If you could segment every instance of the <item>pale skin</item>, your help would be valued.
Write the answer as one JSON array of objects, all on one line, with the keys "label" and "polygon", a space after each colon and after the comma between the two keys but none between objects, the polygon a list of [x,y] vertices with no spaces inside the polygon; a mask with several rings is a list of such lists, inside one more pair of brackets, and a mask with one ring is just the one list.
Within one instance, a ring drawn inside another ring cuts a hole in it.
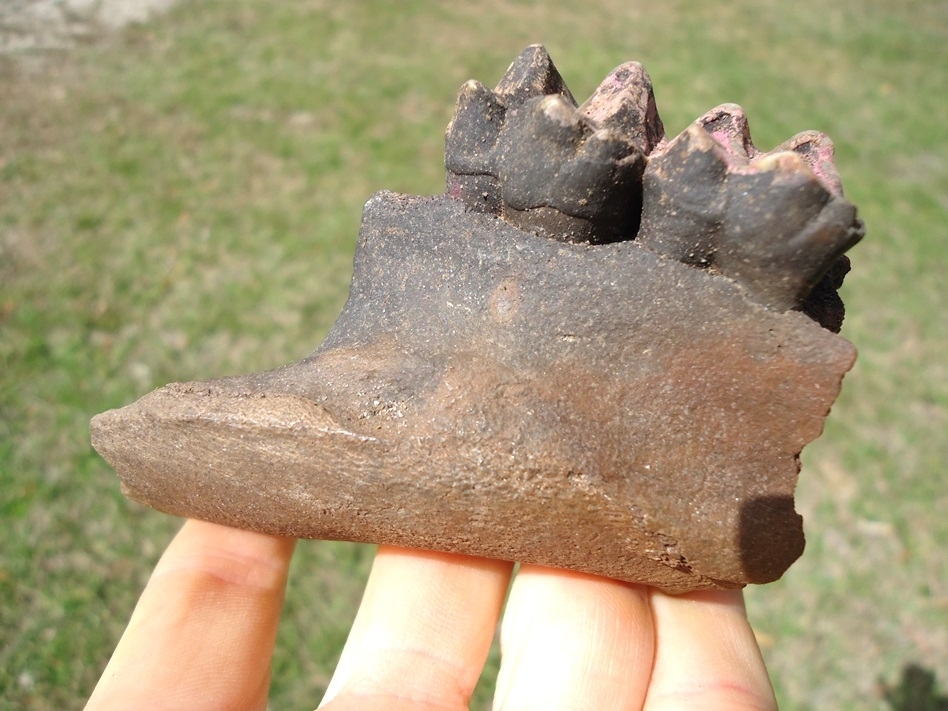
[{"label": "pale skin", "polygon": [[[460,711],[466,709],[491,645],[509,585],[510,594],[501,625],[502,664],[497,681],[493,711],[674,711],[688,709],[743,711],[776,709],[773,691],[739,591],[703,592],[672,596],[647,587],[573,572],[523,565],[511,585],[512,566],[509,562],[380,546],[359,611],[320,710],[329,711]],[[162,556],[105,671],[86,707],[87,711],[139,709],[205,711],[263,711],[267,704],[271,658],[295,541],[188,520]]]}]

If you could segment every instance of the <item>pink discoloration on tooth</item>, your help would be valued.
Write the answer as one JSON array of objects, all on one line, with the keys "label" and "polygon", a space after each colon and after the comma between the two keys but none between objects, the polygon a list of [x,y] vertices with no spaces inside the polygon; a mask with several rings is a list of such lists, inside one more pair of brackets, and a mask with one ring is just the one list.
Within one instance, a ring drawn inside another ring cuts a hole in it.
[{"label": "pink discoloration on tooth", "polygon": [[703,115],[697,122],[719,143],[723,146],[728,153],[737,158],[753,159],[761,152],[752,144],[747,118],[742,108],[736,104],[728,103],[719,106]]},{"label": "pink discoloration on tooth", "polygon": [[642,65],[637,62],[627,62],[614,70],[599,86],[595,92],[579,109],[580,113],[594,123],[628,136],[646,156],[664,139],[664,128],[658,113],[650,78]]},{"label": "pink discoloration on tooth", "polygon": [[810,169],[830,192],[839,197],[843,197],[843,191],[842,182],[835,165],[835,150],[831,139],[823,133],[816,131],[805,131],[791,138],[776,148],[772,152],[787,151],[792,151],[801,156]]}]

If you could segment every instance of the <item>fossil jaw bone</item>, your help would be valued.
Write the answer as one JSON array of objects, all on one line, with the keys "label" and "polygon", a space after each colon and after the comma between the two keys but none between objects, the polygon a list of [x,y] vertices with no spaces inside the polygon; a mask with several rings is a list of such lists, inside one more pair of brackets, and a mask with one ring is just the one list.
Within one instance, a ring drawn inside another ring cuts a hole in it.
[{"label": "fossil jaw bone", "polygon": [[532,46],[519,57],[493,92],[473,81],[463,86],[446,139],[447,194],[429,199],[380,193],[366,203],[348,302],[320,348],[298,363],[251,375],[169,385],[92,421],[93,444],[117,470],[127,495],[167,512],[283,535],[375,542],[459,552],[576,569],[680,591],[774,581],[801,553],[805,542],[793,502],[801,448],[818,436],[856,350],[835,333],[843,316],[837,290],[849,265],[842,253],[863,234],[853,207],[843,199],[828,138],[804,133],[767,155],[754,148],[742,111],[730,105],[713,110],[672,141],[665,138],[646,73],[633,62],[615,70],[588,102],[578,108],[544,49]]}]

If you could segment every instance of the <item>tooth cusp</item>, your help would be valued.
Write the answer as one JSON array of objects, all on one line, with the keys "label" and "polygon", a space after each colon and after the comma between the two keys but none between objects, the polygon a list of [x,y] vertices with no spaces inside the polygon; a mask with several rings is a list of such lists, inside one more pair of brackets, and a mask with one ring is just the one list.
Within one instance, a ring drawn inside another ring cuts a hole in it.
[{"label": "tooth cusp", "polygon": [[740,162],[754,158],[760,153],[752,141],[748,122],[744,110],[737,104],[730,103],[720,105],[705,114],[696,121],[696,125],[700,127],[725,150],[727,154]]},{"label": "tooth cusp", "polygon": [[835,150],[831,139],[823,133],[816,131],[806,131],[798,134],[776,148],[773,152],[786,151],[792,151],[801,156],[809,168],[833,195],[843,197],[842,181],[835,164]]},{"label": "tooth cusp", "polygon": [[505,119],[506,108],[494,93],[478,82],[472,80],[466,83],[459,94],[454,116],[446,131],[446,167],[448,171],[457,174],[486,174],[491,172],[492,168],[488,159],[499,136]]},{"label": "tooth cusp", "polygon": [[560,95],[575,108],[576,104],[565,82],[554,65],[546,49],[540,45],[532,45],[523,51],[511,65],[493,91],[503,98],[505,104],[511,107],[519,105],[531,98],[553,95]]},{"label": "tooth cusp", "polygon": [[653,151],[665,137],[663,125],[659,115],[650,78],[642,65],[637,62],[628,62],[615,69],[600,85],[591,97],[579,107],[579,112],[595,123],[625,134],[643,154],[647,155]]}]

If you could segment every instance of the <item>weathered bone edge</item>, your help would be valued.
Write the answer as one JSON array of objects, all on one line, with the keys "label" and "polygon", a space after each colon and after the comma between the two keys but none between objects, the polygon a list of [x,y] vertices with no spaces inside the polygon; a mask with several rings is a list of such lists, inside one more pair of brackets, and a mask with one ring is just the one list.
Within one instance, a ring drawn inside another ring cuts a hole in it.
[{"label": "weathered bone edge", "polygon": [[[805,542],[793,499],[802,448],[818,436],[856,351],[836,334],[843,310],[836,292],[847,267],[842,254],[863,232],[852,207],[843,200],[827,139],[809,133],[771,159],[752,148],[740,111],[730,106],[711,112],[673,142],[665,140],[645,71],[636,65],[621,66],[581,109],[586,117],[576,123],[572,97],[541,47],[527,49],[493,92],[467,83],[447,138],[448,194],[426,199],[381,192],[366,203],[348,302],[323,344],[303,361],[258,374],[164,386],[130,405],[92,419],[93,445],[118,471],[126,495],[162,511],[281,535],[395,544],[571,568],[679,592],[775,581],[801,553]],[[525,104],[554,118],[552,129],[534,114],[525,120],[573,176],[554,189],[517,168],[507,130],[527,136],[516,115]],[[495,142],[479,152],[475,105],[505,116]],[[734,205],[746,191],[767,196],[783,213],[775,218],[759,205]],[[571,158],[554,136],[571,142],[578,124],[585,139]]]}]

